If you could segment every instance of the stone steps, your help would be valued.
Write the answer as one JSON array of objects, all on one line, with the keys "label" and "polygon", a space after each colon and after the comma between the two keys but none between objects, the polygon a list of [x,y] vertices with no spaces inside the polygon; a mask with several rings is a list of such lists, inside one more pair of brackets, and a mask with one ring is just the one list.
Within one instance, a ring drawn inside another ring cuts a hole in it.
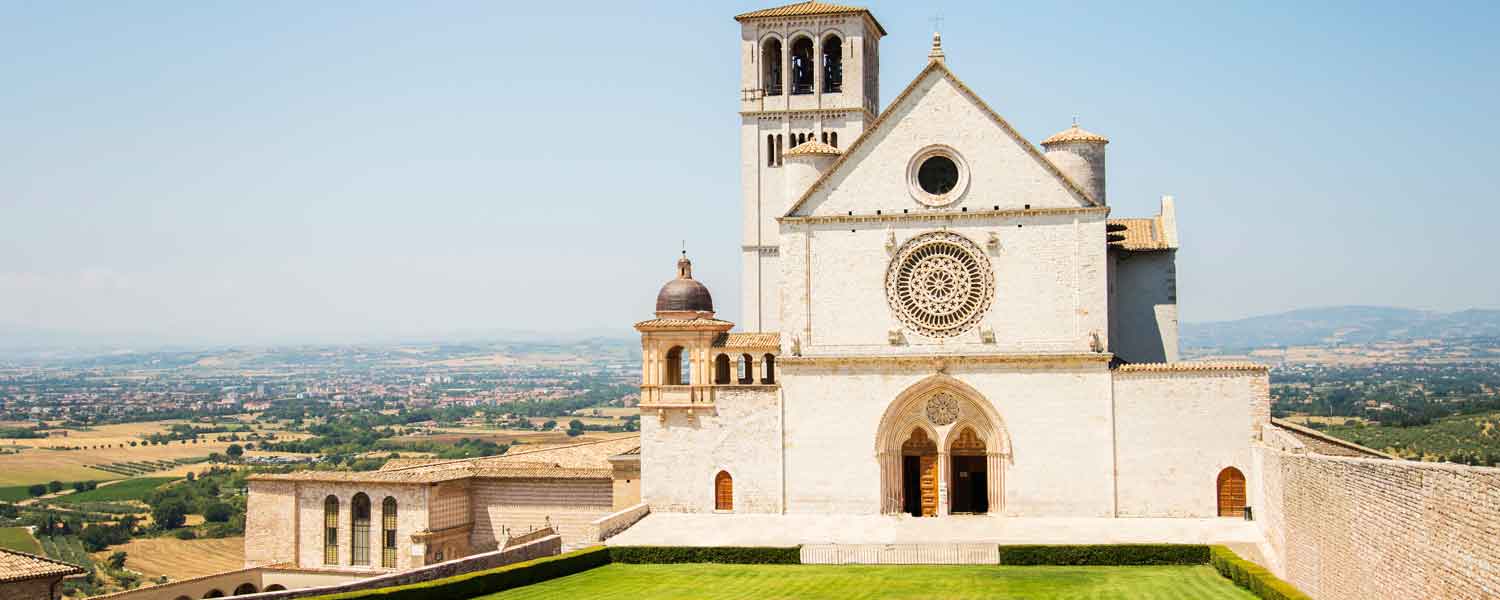
[{"label": "stone steps", "polygon": [[801,562],[805,564],[964,564],[968,565],[989,564],[999,564],[999,552],[997,544],[954,543],[950,544],[929,543],[925,544],[823,544],[803,545],[801,549]]}]

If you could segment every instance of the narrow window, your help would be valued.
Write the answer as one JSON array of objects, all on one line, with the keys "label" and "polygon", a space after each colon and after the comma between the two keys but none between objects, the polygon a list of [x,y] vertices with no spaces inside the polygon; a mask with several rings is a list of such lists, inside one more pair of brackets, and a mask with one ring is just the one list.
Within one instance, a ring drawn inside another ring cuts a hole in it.
[{"label": "narrow window", "polygon": [[382,506],[382,557],[381,566],[385,568],[396,568],[396,539],[397,517],[397,501],[392,497],[385,497]]},{"label": "narrow window", "polygon": [[338,536],[339,502],[335,496],[330,495],[325,500],[324,509],[325,525],[324,564],[338,565],[338,546],[337,542]]},{"label": "narrow window", "polygon": [[663,381],[663,385],[686,385],[689,380],[690,367],[686,361],[684,349],[679,346],[670,349],[667,353],[665,361],[665,371]]},{"label": "narrow window", "polygon": [[370,564],[370,534],[371,504],[368,496],[363,493],[357,493],[352,500],[351,556],[351,565],[367,566]]},{"label": "narrow window", "polygon": [[720,471],[715,478],[715,510],[724,511],[733,511],[733,484],[732,477],[725,471]]},{"label": "narrow window", "polygon": [[742,354],[739,363],[739,375],[738,382],[742,384],[753,384],[753,357],[748,354]]},{"label": "narrow window", "polygon": [[779,166],[783,164],[783,138],[782,134],[776,134],[776,165]]},{"label": "narrow window", "polygon": [[791,91],[792,95],[808,94],[812,93],[814,82],[813,41],[806,37],[800,37],[792,42],[791,49],[791,61],[792,87]]},{"label": "narrow window", "polygon": [[823,82],[823,92],[828,93],[836,93],[841,92],[842,82],[842,44],[840,38],[836,35],[830,35],[823,39],[822,52]]},{"label": "narrow window", "polygon": [[774,166],[776,161],[775,156],[775,150],[774,135],[767,134],[767,144],[766,149],[767,163],[767,167]]},{"label": "narrow window", "polygon": [[837,132],[829,132],[829,144],[833,147],[838,148],[838,141]]},{"label": "narrow window", "polygon": [[783,93],[782,70],[782,48],[780,39],[770,38],[763,43],[762,56],[762,82],[766,96],[779,96]]},{"label": "narrow window", "polygon": [[715,372],[714,383],[722,385],[731,383],[731,361],[727,354],[719,354],[715,360]]},{"label": "narrow window", "polygon": [[764,384],[775,384],[775,377],[774,356],[768,353],[763,356],[763,375],[761,381]]}]

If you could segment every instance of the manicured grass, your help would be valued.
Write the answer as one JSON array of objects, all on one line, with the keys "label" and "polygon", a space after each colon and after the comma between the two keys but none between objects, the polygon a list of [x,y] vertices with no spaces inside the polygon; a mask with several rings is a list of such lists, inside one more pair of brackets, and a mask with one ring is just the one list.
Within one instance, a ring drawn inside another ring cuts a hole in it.
[{"label": "manicured grass", "polygon": [[114,502],[134,500],[143,500],[151,492],[165,483],[176,480],[176,477],[142,477],[122,481],[88,491],[60,496],[49,501],[61,504],[71,504],[87,502]]},{"label": "manicured grass", "polygon": [[42,551],[40,545],[29,533],[25,528],[15,527],[0,528],[0,547],[36,555],[40,555]]},{"label": "manicured grass", "polygon": [[1101,567],[792,565],[663,564],[621,564],[615,563],[570,576],[481,597],[485,600],[539,600],[588,598],[717,599],[779,598],[804,600],[889,599],[917,598],[1046,600],[1127,598],[1137,600],[1242,600],[1255,598],[1207,565]]}]

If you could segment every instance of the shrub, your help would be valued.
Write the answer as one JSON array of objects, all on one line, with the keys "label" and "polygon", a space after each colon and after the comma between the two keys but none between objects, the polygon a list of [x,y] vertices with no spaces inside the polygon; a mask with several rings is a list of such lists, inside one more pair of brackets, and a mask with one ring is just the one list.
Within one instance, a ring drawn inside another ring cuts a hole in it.
[{"label": "shrub", "polygon": [[1202,545],[1172,544],[1122,544],[1114,545],[1000,545],[1000,565],[1059,565],[1082,566],[1163,565],[1205,564],[1209,562],[1209,547]]},{"label": "shrub", "polygon": [[610,563],[610,550],[603,547],[595,547],[558,555],[433,581],[382,589],[357,591],[317,597],[317,600],[350,600],[360,598],[379,598],[383,600],[435,600],[453,598],[470,598],[536,583],[588,570]]},{"label": "shrub", "polygon": [[151,512],[153,520],[157,528],[164,530],[175,529],[184,525],[187,512],[187,506],[183,501],[173,498],[164,501],[154,506]]},{"label": "shrub", "polygon": [[215,523],[223,523],[228,521],[233,515],[233,507],[226,503],[222,502],[213,502],[204,508],[202,513],[205,521]]},{"label": "shrub", "polygon": [[1240,557],[1227,547],[1215,544],[1210,550],[1210,563],[1221,575],[1232,580],[1237,585],[1247,589],[1260,598],[1267,600],[1311,600],[1311,597],[1303,593],[1290,584],[1278,578],[1264,568]]},{"label": "shrub", "polygon": [[608,548],[613,562],[658,564],[671,563],[777,564],[800,564],[800,547],[683,547],[661,546],[619,546]]},{"label": "shrub", "polygon": [[193,529],[179,529],[172,534],[179,540],[191,540],[196,539],[197,536]]},{"label": "shrub", "polygon": [[53,492],[53,493],[61,491],[64,487],[62,482],[54,480],[46,484],[46,488],[49,492]]},{"label": "shrub", "polygon": [[36,484],[28,487],[28,494],[33,497],[41,496],[47,494],[47,486],[43,484]]}]

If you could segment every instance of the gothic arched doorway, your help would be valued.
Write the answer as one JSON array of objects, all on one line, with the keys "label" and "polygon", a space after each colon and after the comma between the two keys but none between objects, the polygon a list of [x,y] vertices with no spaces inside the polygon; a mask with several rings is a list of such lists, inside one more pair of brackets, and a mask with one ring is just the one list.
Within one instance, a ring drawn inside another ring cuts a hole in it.
[{"label": "gothic arched doorway", "polygon": [[946,374],[937,374],[919,382],[900,394],[888,407],[877,430],[876,451],[881,477],[881,512],[887,514],[908,514],[924,516],[940,516],[955,513],[993,513],[1004,509],[1004,468],[1011,455],[1008,435],[996,409],[973,388]]}]

